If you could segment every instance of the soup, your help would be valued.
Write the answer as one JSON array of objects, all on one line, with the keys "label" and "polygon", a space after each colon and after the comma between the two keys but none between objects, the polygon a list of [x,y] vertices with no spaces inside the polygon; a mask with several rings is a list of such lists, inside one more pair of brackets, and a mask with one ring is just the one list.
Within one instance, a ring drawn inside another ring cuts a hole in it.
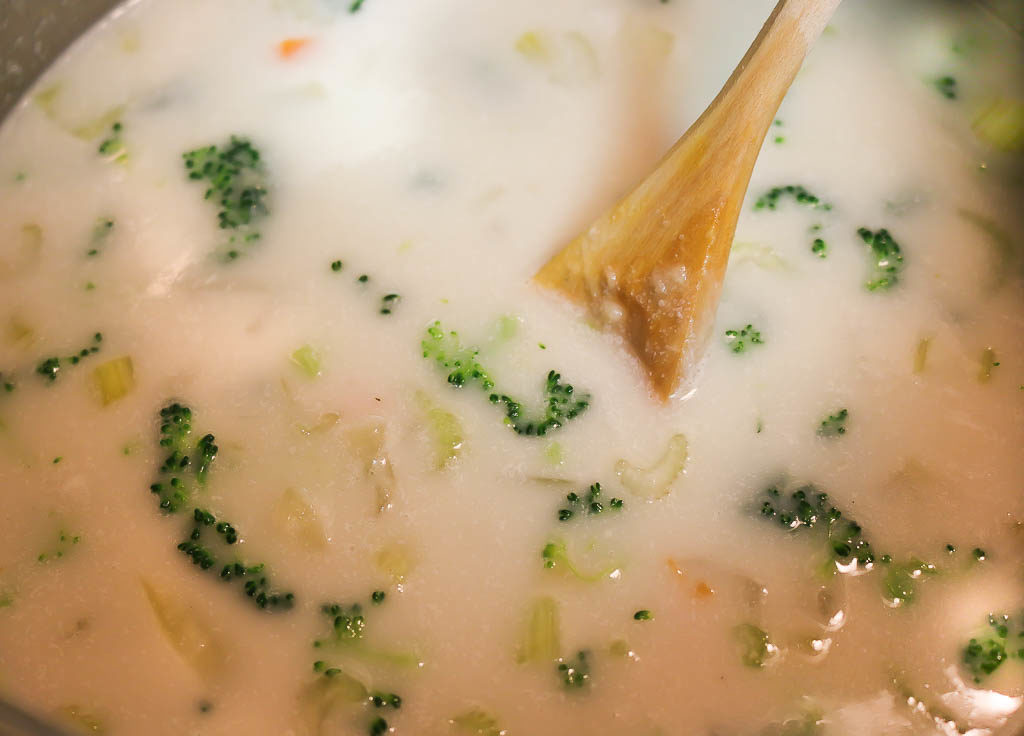
[{"label": "soup", "polygon": [[0,472],[5,533],[0,536],[0,695],[75,732],[117,734],[926,734],[999,733],[1024,701],[1024,455],[1020,150],[1024,128],[1019,38],[995,17],[967,4],[848,2],[808,58],[766,139],[737,230],[712,343],[692,392],[657,403],[634,360],[576,311],[529,283],[539,266],[643,175],[713,96],[772,7],[770,1],[616,0],[499,3],[308,0],[145,1],[127,4],[70,49],[0,128]]}]

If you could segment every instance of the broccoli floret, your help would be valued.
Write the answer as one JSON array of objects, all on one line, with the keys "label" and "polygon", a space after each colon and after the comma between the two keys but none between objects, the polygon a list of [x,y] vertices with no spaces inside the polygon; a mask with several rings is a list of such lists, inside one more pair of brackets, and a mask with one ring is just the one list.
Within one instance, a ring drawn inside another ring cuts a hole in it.
[{"label": "broccoli floret", "polygon": [[782,495],[778,488],[772,487],[764,491],[767,498],[762,504],[760,511],[763,518],[776,521],[784,528],[794,531],[817,528],[823,529],[830,554],[837,564],[847,566],[855,562],[860,568],[871,569],[876,558],[869,542],[863,538],[861,526],[853,520],[845,518],[840,510],[829,503],[828,494],[818,491],[814,486],[808,485],[800,488],[787,497]]},{"label": "broccoli floret", "polygon": [[[386,720],[380,716],[371,721],[368,730],[370,736],[381,736],[389,731],[389,726]],[[357,3],[361,4],[362,0],[357,0]]]},{"label": "broccoli floret", "polygon": [[957,81],[953,76],[946,75],[938,78],[934,82],[934,86],[941,95],[947,99],[952,100],[958,98]]},{"label": "broccoli floret", "polygon": [[[594,483],[582,495],[573,491],[566,496],[567,506],[559,509],[557,517],[560,521],[567,521],[577,516],[594,515],[602,513],[606,508],[601,500],[602,491],[600,483]],[[612,497],[608,503],[608,507],[614,510],[621,510],[624,505],[623,499]]]},{"label": "broccoli floret", "polygon": [[401,300],[400,294],[390,293],[381,297],[381,305],[379,310],[380,314],[387,315],[392,314],[393,310]]},{"label": "broccoli floret", "polygon": [[100,218],[96,223],[92,231],[89,247],[85,254],[90,257],[99,255],[105,241],[112,231],[115,225],[114,220],[107,218]]},{"label": "broccoli floret", "polygon": [[641,609],[636,611],[633,615],[634,620],[640,621],[644,621],[653,620],[653,615],[651,611],[646,609]]},{"label": "broccoli floret", "polygon": [[377,708],[384,708],[389,707],[395,709],[400,709],[403,700],[395,693],[377,691],[370,694],[369,699],[371,704]]},{"label": "broccoli floret", "polygon": [[42,360],[37,364],[36,373],[51,383],[55,382],[61,373],[65,362],[71,365],[76,365],[83,359],[99,352],[103,337],[102,333],[95,332],[90,345],[65,358],[55,357],[49,357]]},{"label": "broccoli floret", "polygon": [[[572,384],[562,383],[560,374],[552,370],[546,375],[544,409],[540,416],[526,417],[522,403],[505,394],[489,393],[489,399],[492,404],[505,406],[505,423],[518,434],[532,436],[542,436],[557,429],[586,411],[590,402],[590,394],[577,394]],[[432,359],[448,373],[447,378],[449,384],[458,388],[475,383],[484,391],[491,391],[495,386],[494,382],[477,359],[479,350],[464,348],[456,331],[445,332],[436,320],[427,330],[427,336],[421,343],[423,358]]]},{"label": "broccoli floret", "polygon": [[848,409],[842,408],[835,413],[830,415],[820,423],[817,434],[822,437],[829,437],[829,438],[841,436],[847,432],[846,424],[849,414]]},{"label": "broccoli floret", "polygon": [[737,353],[745,352],[748,344],[763,344],[763,340],[760,332],[754,328],[751,324],[747,324],[744,328],[725,330],[726,343],[731,346],[732,352]]},{"label": "broccoli floret", "polygon": [[580,650],[571,660],[560,660],[557,665],[557,670],[565,690],[581,690],[589,687],[591,683],[590,664],[588,660],[590,652],[586,650]]},{"label": "broccoli floret", "polygon": [[811,251],[820,258],[827,258],[827,243],[821,238],[815,238],[812,243],[811,247]]},{"label": "broccoli floret", "polygon": [[865,284],[869,291],[886,290],[897,284],[904,265],[900,246],[885,228],[872,232],[869,228],[861,227],[856,232],[870,248],[872,272]]},{"label": "broccoli floret", "polygon": [[333,633],[329,639],[316,640],[313,646],[318,648],[333,644],[352,642],[362,638],[366,624],[361,607],[358,603],[347,607],[335,603],[331,604],[324,604],[321,608],[321,613],[330,619]]},{"label": "broccoli floret", "polygon": [[376,605],[383,603],[386,597],[386,592],[382,590],[376,590],[371,595],[371,602]]},{"label": "broccoli floret", "polygon": [[266,177],[261,155],[248,139],[232,136],[227,144],[220,149],[216,144],[183,153],[184,164],[190,180],[206,180],[209,185],[205,193],[205,199],[215,199],[219,205],[218,219],[220,228],[237,232],[230,237],[225,257],[229,261],[240,256],[239,244],[249,244],[261,238],[256,226],[259,220],[270,213],[265,201],[267,194]]},{"label": "broccoli floret", "polygon": [[107,137],[101,142],[98,148],[98,153],[112,161],[121,162],[127,160],[127,154],[123,139],[123,126],[121,122],[114,122]]},{"label": "broccoli floret", "polygon": [[782,187],[776,187],[770,190],[756,200],[754,207],[758,210],[766,209],[771,210],[776,210],[780,199],[786,196],[792,196],[798,204],[806,205],[812,208],[827,211],[832,210],[832,205],[821,200],[802,186],[794,185],[789,185]]},{"label": "broccoli floret", "polygon": [[987,622],[987,627],[975,637],[971,638],[963,651],[963,663],[966,669],[972,676],[975,683],[981,683],[983,679],[992,674],[1007,660],[1013,658],[1024,659],[1024,627],[1016,626],[1010,616],[1003,614],[989,614]]}]

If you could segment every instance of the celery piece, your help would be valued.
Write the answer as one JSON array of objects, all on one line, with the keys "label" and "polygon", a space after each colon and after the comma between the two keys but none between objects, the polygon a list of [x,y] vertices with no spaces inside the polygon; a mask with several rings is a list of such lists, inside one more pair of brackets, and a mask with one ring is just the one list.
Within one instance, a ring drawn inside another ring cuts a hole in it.
[{"label": "celery piece", "polygon": [[462,425],[458,417],[435,404],[426,393],[419,390],[416,394],[417,402],[425,415],[427,421],[426,425],[434,446],[434,465],[437,470],[443,470],[454,464],[461,454],[464,444],[464,434]]},{"label": "celery piece", "polygon": [[132,358],[128,356],[123,356],[105,362],[97,366],[93,371],[93,378],[99,389],[103,405],[105,406],[127,395],[134,387],[135,383]]},{"label": "celery piece", "polygon": [[534,31],[527,31],[520,35],[515,44],[515,50],[528,59],[535,61],[543,61],[549,58],[551,54],[548,43],[542,37],[542,35]]},{"label": "celery piece", "polygon": [[323,526],[315,510],[297,490],[288,487],[282,495],[274,509],[274,521],[288,536],[297,541],[310,550],[317,551],[325,549],[328,544],[328,539]]},{"label": "celery piece", "polygon": [[508,731],[500,727],[496,718],[482,709],[475,707],[451,718],[449,722],[461,732],[474,736],[506,736]]},{"label": "celery piece", "polygon": [[375,562],[378,569],[387,575],[397,584],[402,584],[414,567],[413,553],[406,545],[399,543],[393,543],[380,548],[375,557]]},{"label": "celery piece", "polygon": [[531,601],[526,621],[524,636],[516,656],[517,662],[543,662],[556,660],[560,655],[560,626],[558,604],[551,597],[543,596]]},{"label": "celery piece", "polygon": [[671,485],[681,473],[685,465],[688,454],[686,437],[680,433],[670,438],[666,451],[654,465],[646,469],[638,467],[622,458],[616,463],[615,471],[623,485],[638,496],[651,500],[666,496],[670,491]]},{"label": "celery piece", "polygon": [[322,358],[319,352],[307,344],[294,351],[291,355],[291,361],[301,369],[305,374],[311,378],[319,377],[322,371]]},{"label": "celery piece", "polygon": [[101,734],[106,733],[106,729],[100,717],[96,714],[78,705],[73,704],[62,707],[60,710],[61,715],[84,731],[90,733]]},{"label": "celery piece", "polygon": [[978,380],[984,384],[991,380],[993,369],[1001,364],[996,359],[996,354],[992,348],[988,347],[982,352],[981,361],[981,366],[978,375]]},{"label": "celery piece", "polygon": [[928,337],[920,339],[915,350],[914,356],[913,373],[918,374],[924,372],[926,365],[927,358],[932,339]]},{"label": "celery piece", "polygon": [[975,117],[972,128],[976,136],[984,142],[999,150],[1010,153],[1024,153],[1024,101],[1013,99],[1001,98],[992,101]]},{"label": "celery piece", "polygon": [[161,590],[143,579],[141,583],[145,595],[160,628],[167,641],[185,662],[204,678],[210,678],[223,670],[226,663],[226,659],[219,641],[215,639],[213,633],[201,620],[193,609],[175,596]]},{"label": "celery piece", "polygon": [[749,623],[743,623],[733,628],[733,633],[740,650],[740,657],[743,664],[753,668],[762,668],[778,651],[777,647],[771,642],[767,632]]}]

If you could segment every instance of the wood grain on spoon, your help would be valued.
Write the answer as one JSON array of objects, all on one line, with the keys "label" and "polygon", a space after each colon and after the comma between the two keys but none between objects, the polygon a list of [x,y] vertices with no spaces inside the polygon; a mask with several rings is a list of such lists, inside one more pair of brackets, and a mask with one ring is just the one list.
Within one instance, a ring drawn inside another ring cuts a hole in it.
[{"label": "wood grain on spoon", "polygon": [[558,291],[587,308],[590,318],[607,330],[622,336],[647,372],[654,392],[664,401],[693,376],[712,329],[737,218],[762,141],[809,48],[824,28],[840,0],[780,0],[764,27],[717,97],[646,179],[555,256],[533,277],[538,284]]}]

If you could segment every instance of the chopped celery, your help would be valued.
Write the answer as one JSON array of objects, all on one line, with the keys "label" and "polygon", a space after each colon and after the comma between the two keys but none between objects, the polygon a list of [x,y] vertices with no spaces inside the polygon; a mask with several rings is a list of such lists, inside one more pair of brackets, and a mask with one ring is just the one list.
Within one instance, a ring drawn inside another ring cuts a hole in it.
[{"label": "chopped celery", "polygon": [[159,589],[153,584],[143,579],[141,583],[144,593],[162,632],[168,642],[181,658],[201,676],[207,678],[215,676],[223,670],[226,663],[226,659],[220,642],[216,639],[211,629],[202,621],[193,608],[169,593]]},{"label": "chopped celery", "polygon": [[317,551],[325,549],[329,541],[323,526],[314,508],[306,500],[301,493],[292,488],[287,488],[274,508],[274,520],[287,536],[297,541],[310,550]]},{"label": "chopped celery", "polygon": [[32,100],[49,119],[56,121],[57,117],[56,110],[56,102],[62,90],[62,82],[56,82],[40,91],[33,96]]},{"label": "chopped celery", "polygon": [[996,354],[992,348],[986,347],[982,353],[981,360],[981,366],[978,375],[978,380],[983,383],[986,383],[992,379],[993,368],[997,367],[1001,364],[996,360]]},{"label": "chopped celery", "polygon": [[458,417],[435,404],[425,392],[417,391],[416,396],[417,402],[425,415],[427,421],[426,425],[434,445],[434,465],[437,470],[443,470],[451,466],[459,457],[464,447],[464,433],[462,425]]},{"label": "chopped celery", "polygon": [[375,557],[375,562],[378,569],[391,578],[395,584],[403,584],[415,565],[411,549],[406,545],[399,543],[393,543],[380,548]]},{"label": "chopped celery", "polygon": [[392,495],[396,482],[392,465],[385,446],[385,424],[381,421],[375,421],[369,424],[351,429],[347,433],[346,438],[353,452],[362,463],[364,475],[374,491],[376,510],[380,513],[392,508]]},{"label": "chopped celery", "polygon": [[761,244],[749,242],[734,242],[730,254],[730,262],[739,263],[747,261],[765,270],[776,271],[789,270],[789,265],[773,248]]},{"label": "chopped celery", "polygon": [[549,46],[538,32],[528,31],[520,35],[515,44],[515,50],[528,59],[535,61],[544,61],[550,57],[550,53]]},{"label": "chopped celery", "polygon": [[558,604],[551,597],[543,596],[532,601],[529,608],[524,635],[516,655],[517,662],[536,662],[555,661],[560,655],[560,626]]},{"label": "chopped celery", "polygon": [[667,448],[661,458],[650,468],[640,468],[623,459],[616,462],[615,471],[622,484],[636,495],[651,500],[665,496],[670,492],[671,486],[684,469],[688,454],[686,437],[680,433],[670,438]]},{"label": "chopped celery", "polygon": [[323,664],[318,662],[314,669],[323,673],[301,693],[300,703],[312,733],[318,735],[328,733],[326,725],[328,720],[350,709],[355,710],[360,707],[365,707],[369,700],[369,691],[363,683],[336,667],[318,669],[317,665]]},{"label": "chopped celery", "polygon": [[744,665],[754,668],[763,668],[768,661],[778,653],[778,649],[771,641],[767,632],[749,623],[744,623],[734,627],[733,632],[736,641],[740,649],[740,659]]},{"label": "chopped celery", "polygon": [[87,733],[102,734],[106,732],[106,729],[101,718],[95,713],[86,709],[81,706],[72,704],[63,707],[60,710],[61,715]]},{"label": "chopped celery", "polygon": [[305,374],[311,378],[319,377],[322,371],[322,357],[319,352],[307,344],[294,351],[291,355],[291,359],[292,363],[298,366]]},{"label": "chopped celery", "polygon": [[567,545],[563,542],[548,542],[542,549],[541,555],[544,567],[548,569],[560,568],[570,573],[579,580],[585,582],[596,582],[606,579],[615,579],[619,577],[621,572],[618,566],[610,563],[593,572],[585,570],[571,558]]},{"label": "chopped celery", "polygon": [[543,452],[543,456],[546,462],[553,465],[560,465],[564,463],[565,457],[565,451],[563,446],[558,442],[549,442]]},{"label": "chopped celery", "polygon": [[915,350],[914,356],[913,371],[916,375],[924,372],[926,366],[927,358],[932,339],[928,337],[920,339]]},{"label": "chopped celery", "polygon": [[976,116],[972,126],[975,134],[978,138],[999,150],[1012,153],[1024,152],[1024,100],[1001,98],[993,101]]},{"label": "chopped celery", "polygon": [[924,578],[924,576],[937,574],[938,570],[935,566],[917,559],[912,559],[904,564],[889,563],[883,582],[884,589],[887,603],[894,608],[909,604],[915,600],[917,592],[916,583]]},{"label": "chopped celery", "polygon": [[475,707],[457,715],[450,719],[450,723],[460,731],[471,736],[506,736],[508,731],[500,727],[495,717],[479,708]]},{"label": "chopped celery", "polygon": [[135,384],[132,359],[128,356],[123,356],[104,362],[96,367],[93,372],[93,378],[99,389],[103,405],[107,405],[125,396],[133,389]]}]

